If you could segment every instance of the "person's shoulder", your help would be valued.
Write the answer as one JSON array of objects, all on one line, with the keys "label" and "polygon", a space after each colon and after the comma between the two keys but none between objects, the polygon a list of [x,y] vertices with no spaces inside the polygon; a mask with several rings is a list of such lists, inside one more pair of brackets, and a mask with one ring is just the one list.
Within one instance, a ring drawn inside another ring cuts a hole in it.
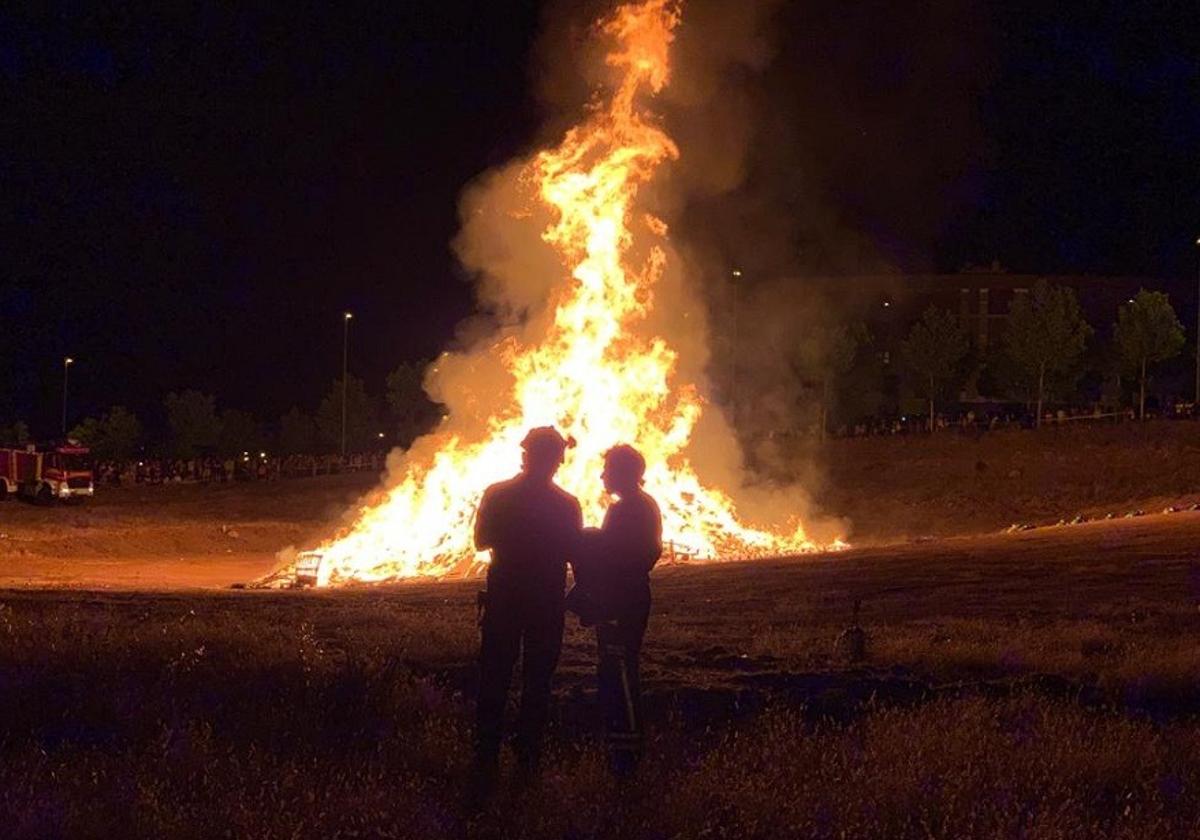
[{"label": "person's shoulder", "polygon": [[512,493],[517,489],[520,476],[496,482],[490,485],[484,490],[483,499],[492,499]]},{"label": "person's shoulder", "polygon": [[581,509],[578,499],[572,494],[556,484],[552,484],[552,491],[555,498],[562,504],[569,506],[573,509]]},{"label": "person's shoulder", "polygon": [[659,506],[654,498],[643,490],[639,490],[637,498],[641,506],[645,509],[652,512],[657,516],[659,513]]}]

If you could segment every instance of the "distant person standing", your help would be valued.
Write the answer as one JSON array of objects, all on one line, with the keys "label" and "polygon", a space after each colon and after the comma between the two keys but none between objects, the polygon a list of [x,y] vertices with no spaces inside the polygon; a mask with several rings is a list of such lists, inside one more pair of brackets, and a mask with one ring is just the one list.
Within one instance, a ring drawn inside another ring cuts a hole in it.
[{"label": "distant person standing", "polygon": [[661,515],[655,500],[641,489],[646,465],[643,456],[630,445],[618,445],[605,453],[602,477],[606,490],[619,498],[609,507],[600,530],[586,532],[583,555],[575,567],[581,592],[572,594],[573,605],[585,625],[595,623],[598,649],[598,696],[612,767],[620,776],[630,773],[639,761],[644,738],[639,659],[651,606],[649,574],[663,551]]},{"label": "distant person standing", "polygon": [[556,485],[552,478],[563,461],[568,442],[552,427],[533,428],[523,439],[522,470],[515,478],[489,486],[482,497],[475,524],[476,548],[491,550],[486,593],[482,594],[480,681],[477,711],[475,794],[486,795],[495,783],[508,691],[517,657],[522,656],[522,687],[516,745],[518,761],[524,773],[536,772],[540,761],[542,736],[550,702],[551,682],[561,651],[567,562],[578,548],[582,527],[581,507],[576,498]]}]

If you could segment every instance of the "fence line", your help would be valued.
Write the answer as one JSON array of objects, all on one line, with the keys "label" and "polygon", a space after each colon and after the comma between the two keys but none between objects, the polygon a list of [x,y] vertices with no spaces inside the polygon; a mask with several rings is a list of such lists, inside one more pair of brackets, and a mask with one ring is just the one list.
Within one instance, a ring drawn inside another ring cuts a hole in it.
[{"label": "fence line", "polygon": [[96,483],[102,486],[164,485],[191,483],[224,483],[242,481],[267,481],[357,472],[380,472],[386,464],[386,454],[379,452],[349,454],[344,459],[339,455],[305,455],[273,456],[244,454],[238,457],[209,457],[186,459],[156,458],[133,459],[121,461],[103,460],[95,462],[93,469]]}]

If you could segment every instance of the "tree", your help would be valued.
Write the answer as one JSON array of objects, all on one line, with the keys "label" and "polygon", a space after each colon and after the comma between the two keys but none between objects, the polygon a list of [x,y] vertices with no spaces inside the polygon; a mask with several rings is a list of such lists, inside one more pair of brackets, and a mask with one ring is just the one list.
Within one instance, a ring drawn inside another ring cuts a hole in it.
[{"label": "tree", "polygon": [[386,401],[398,446],[407,447],[418,437],[428,431],[436,424],[442,413],[442,407],[430,399],[423,386],[423,364],[402,363],[388,375],[386,382]]},{"label": "tree", "polygon": [[280,420],[279,448],[283,454],[309,454],[315,451],[317,439],[317,429],[312,417],[302,411],[297,407],[292,407]]},{"label": "tree", "polygon": [[244,451],[252,451],[262,449],[264,438],[259,422],[250,414],[236,409],[224,409],[220,415],[220,429],[218,437],[218,450],[224,454],[238,454]]},{"label": "tree", "polygon": [[1067,378],[1074,372],[1071,384],[1078,378],[1077,364],[1093,331],[1082,315],[1074,292],[1070,287],[1048,285],[1044,280],[1038,280],[1031,294],[1015,296],[1009,308],[1009,315],[1003,338],[1003,352],[1026,388],[1020,389],[1037,401],[1036,423],[1040,426],[1048,380],[1061,385],[1060,379]]},{"label": "tree", "polygon": [[183,458],[193,457],[201,450],[210,450],[216,447],[220,432],[220,422],[215,409],[215,397],[192,390],[187,390],[180,394],[172,392],[167,395],[164,402],[172,438],[172,449],[175,456]]},{"label": "tree", "polygon": [[803,338],[794,355],[793,366],[802,378],[819,384],[820,394],[820,435],[823,440],[827,432],[828,421],[839,384],[854,366],[860,348],[870,342],[870,335],[863,324],[839,324],[835,323],[804,329]]},{"label": "tree", "polygon": [[[379,424],[375,408],[365,389],[363,380],[349,375],[346,388],[346,451],[360,451],[370,448],[378,443]],[[315,420],[321,442],[327,451],[340,451],[342,432],[342,405],[343,389],[341,378],[333,382],[327,395],[323,398],[317,411]]]},{"label": "tree", "polygon": [[0,444],[14,444],[20,446],[24,446],[29,440],[30,435],[28,425],[22,420],[17,420],[11,426],[0,427]]},{"label": "tree", "polygon": [[1114,336],[1125,368],[1139,376],[1139,418],[1144,419],[1148,366],[1175,357],[1185,344],[1183,328],[1170,304],[1167,293],[1149,291],[1142,289],[1130,303],[1121,307],[1118,313],[1118,321],[1114,328]]},{"label": "tree", "polygon": [[906,366],[913,375],[916,386],[927,397],[929,404],[929,429],[933,431],[935,418],[935,402],[950,381],[958,375],[970,348],[967,334],[953,313],[931,305],[910,331],[908,337],[902,342],[901,353]]},{"label": "tree", "polygon": [[89,417],[71,430],[69,437],[76,439],[88,446],[94,456],[106,460],[127,460],[135,454],[141,441],[143,429],[141,423],[134,413],[122,406],[114,406],[99,419]]}]

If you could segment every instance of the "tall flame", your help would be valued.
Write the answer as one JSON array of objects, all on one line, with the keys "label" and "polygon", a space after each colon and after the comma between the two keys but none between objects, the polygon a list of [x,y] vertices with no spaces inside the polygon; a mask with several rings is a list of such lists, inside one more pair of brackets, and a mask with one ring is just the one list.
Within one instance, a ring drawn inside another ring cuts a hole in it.
[{"label": "tall flame", "polygon": [[552,294],[553,319],[536,345],[510,335],[495,341],[490,351],[514,383],[510,394],[497,382],[495,393],[472,394],[477,403],[493,402],[483,434],[440,430],[414,445],[399,481],[359,511],[353,524],[318,548],[322,558],[319,585],[476,571],[488,558],[473,549],[471,521],[485,486],[514,474],[519,466],[519,442],[530,426],[551,425],[579,440],[558,473],[557,482],[580,499],[587,522],[598,523],[605,505],[599,474],[604,450],[619,442],[633,443],[647,458],[646,489],[662,506],[665,540],[688,548],[696,557],[724,557],[814,550],[800,524],[776,534],[742,525],[728,496],[701,483],[686,451],[705,404],[696,384],[676,381],[677,354],[662,337],[643,335],[667,261],[665,222],[634,209],[640,188],[651,181],[662,162],[678,157],[678,148],[640,103],[663,89],[670,79],[669,50],[681,13],[672,0],[644,0],[623,5],[599,25],[602,34],[616,42],[606,61],[618,82],[593,104],[583,122],[568,131],[558,146],[533,156],[521,176],[531,198],[548,206],[552,220],[541,238],[558,252],[568,278]]}]

